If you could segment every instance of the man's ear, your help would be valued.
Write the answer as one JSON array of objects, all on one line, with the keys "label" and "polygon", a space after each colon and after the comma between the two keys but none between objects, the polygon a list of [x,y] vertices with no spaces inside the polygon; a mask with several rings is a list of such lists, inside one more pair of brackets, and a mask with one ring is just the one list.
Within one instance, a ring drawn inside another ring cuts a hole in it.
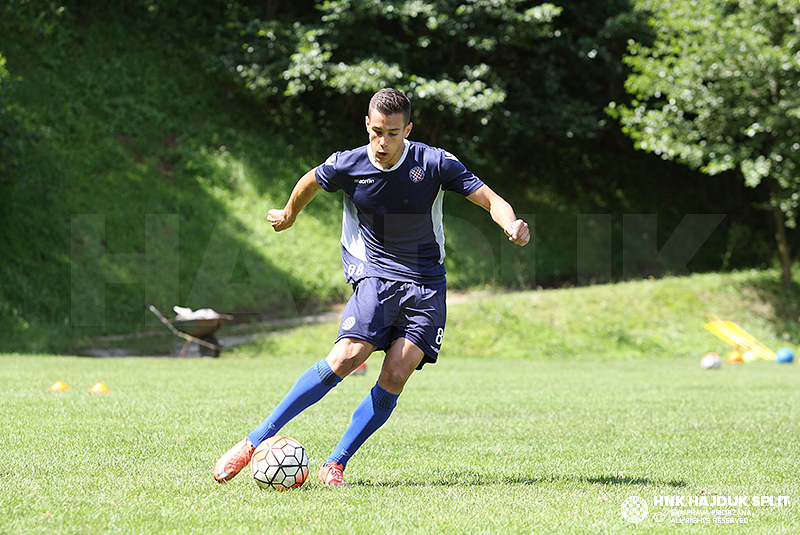
[{"label": "man's ear", "polygon": [[410,122],[406,125],[404,133],[404,138],[408,138],[409,135],[413,127],[413,123]]}]

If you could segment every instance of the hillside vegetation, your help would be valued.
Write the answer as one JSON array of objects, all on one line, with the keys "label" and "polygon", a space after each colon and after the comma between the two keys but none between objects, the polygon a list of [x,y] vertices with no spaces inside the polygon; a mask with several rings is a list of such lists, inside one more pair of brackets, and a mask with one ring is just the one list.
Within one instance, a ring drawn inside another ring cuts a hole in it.
[{"label": "hillside vegetation", "polygon": [[[0,351],[63,352],[88,345],[93,336],[144,330],[160,324],[143,306],[149,303],[168,313],[174,304],[230,312],[240,320],[292,317],[340,302],[350,293],[343,281],[338,253],[342,201],[339,195],[320,194],[290,231],[276,235],[265,221],[267,210],[283,204],[297,178],[333,151],[365,142],[362,137],[338,139],[334,131],[322,136],[309,116],[276,112],[274,100],[258,101],[209,66],[208,43],[216,30],[207,13],[184,10],[170,19],[126,12],[141,3],[127,2],[123,8],[54,9],[39,17],[4,18],[0,25],[0,49],[8,74],[0,73],[4,135],[13,130],[15,143],[0,168],[0,193],[5,203],[0,264]],[[524,249],[509,246],[485,212],[454,195],[446,199],[445,208],[448,233],[448,278],[451,289],[556,287],[576,282],[577,208],[569,197],[557,197],[549,190],[506,190],[500,176],[487,178],[535,227],[535,242]],[[730,267],[772,257],[770,252],[748,227],[736,224],[714,233],[700,251],[703,270],[712,264]],[[616,278],[620,257],[616,221],[613,252],[599,250],[599,279]],[[4,13],[35,12],[35,3],[11,2]],[[658,226],[659,241],[664,242],[675,227]],[[733,242],[752,244],[745,248],[731,248]],[[612,239],[600,231],[599,244]],[[470,166],[469,154],[461,157]]]}]

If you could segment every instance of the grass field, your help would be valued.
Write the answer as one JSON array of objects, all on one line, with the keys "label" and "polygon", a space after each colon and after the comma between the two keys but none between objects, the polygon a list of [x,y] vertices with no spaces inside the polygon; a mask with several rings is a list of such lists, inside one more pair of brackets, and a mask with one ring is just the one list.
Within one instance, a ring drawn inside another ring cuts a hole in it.
[{"label": "grass field", "polygon": [[[800,367],[761,361],[704,372],[698,364],[701,353],[725,348],[702,329],[703,291],[720,293],[746,279],[713,275],[624,285],[497,296],[451,307],[447,349],[440,362],[413,376],[391,420],[354,457],[345,473],[351,487],[331,490],[312,478],[303,488],[284,493],[261,491],[244,473],[225,486],[212,481],[211,468],[218,456],[256,425],[302,371],[325,353],[336,325],[305,326],[227,352],[219,359],[124,358],[106,359],[18,355],[0,355],[0,400],[1,406],[0,533],[577,533],[797,533],[800,484],[797,478]],[[366,377],[351,377],[283,430],[307,446],[314,471],[336,443],[356,405],[375,381],[381,355],[374,356]],[[653,321],[650,329],[661,345],[648,342],[636,318],[657,302],[669,303],[671,294],[697,298],[694,326],[681,319],[680,302],[662,305],[674,312],[674,321]],[[625,321],[614,310],[581,335],[568,316],[596,316],[605,298],[625,291],[637,296]],[[646,500],[650,514],[639,524],[622,518],[623,502],[635,496]],[[503,330],[515,333],[517,352],[504,357],[490,338]],[[747,505],[714,508],[688,501],[747,495]],[[472,331],[487,333],[481,344],[466,333],[475,313],[487,319]],[[576,331],[562,354],[550,339],[566,336],[564,328]],[[588,344],[587,337],[597,338],[602,350],[575,355],[576,349]],[[93,395],[87,391],[98,380],[109,385],[111,393]],[[69,392],[50,392],[47,387],[59,379],[73,387]],[[752,496],[773,496],[775,505],[753,506]],[[755,328],[774,345],[775,333],[756,323]],[[688,522],[745,519],[748,524]],[[682,499],[685,505],[667,505],[664,499]],[[790,496],[788,504],[777,505],[778,496]],[[690,340],[702,346],[690,355]],[[551,353],[535,350],[542,343]]]}]

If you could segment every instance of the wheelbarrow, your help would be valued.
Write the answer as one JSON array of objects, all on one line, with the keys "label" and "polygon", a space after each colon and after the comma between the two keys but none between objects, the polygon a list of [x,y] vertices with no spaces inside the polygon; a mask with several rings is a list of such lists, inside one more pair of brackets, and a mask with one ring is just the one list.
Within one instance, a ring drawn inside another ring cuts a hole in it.
[{"label": "wheelbarrow", "polygon": [[185,340],[179,357],[184,358],[192,342],[199,344],[201,353],[205,356],[218,357],[223,349],[222,345],[213,334],[225,324],[234,318],[230,315],[220,314],[212,318],[201,318],[183,319],[179,317],[171,321],[166,318],[152,305],[148,305],[148,309],[158,317],[160,321],[166,325],[174,335]]}]

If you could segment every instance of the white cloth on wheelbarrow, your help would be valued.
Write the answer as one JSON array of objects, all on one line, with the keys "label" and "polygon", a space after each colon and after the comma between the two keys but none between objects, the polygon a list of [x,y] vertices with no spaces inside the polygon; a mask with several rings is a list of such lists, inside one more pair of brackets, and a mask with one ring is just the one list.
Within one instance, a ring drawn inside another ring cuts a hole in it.
[{"label": "white cloth on wheelbarrow", "polygon": [[191,308],[176,306],[172,307],[177,316],[175,319],[178,321],[204,319],[219,319],[220,314],[209,308],[205,308],[194,311]]}]

